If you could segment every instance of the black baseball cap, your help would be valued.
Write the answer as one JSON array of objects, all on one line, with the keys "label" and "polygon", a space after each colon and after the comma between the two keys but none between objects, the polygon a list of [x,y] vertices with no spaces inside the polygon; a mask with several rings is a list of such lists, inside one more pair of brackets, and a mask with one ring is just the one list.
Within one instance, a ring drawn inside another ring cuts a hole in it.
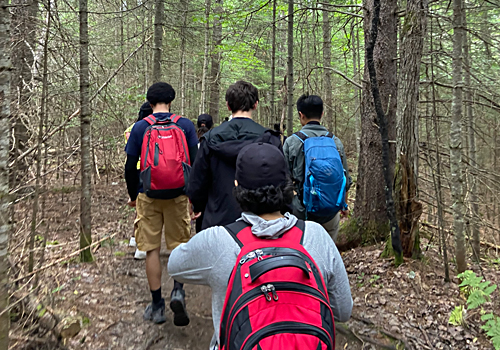
[{"label": "black baseball cap", "polygon": [[242,187],[246,189],[252,190],[271,185],[276,187],[286,182],[287,178],[286,162],[282,153],[278,148],[270,144],[260,142],[258,143],[253,143],[244,147],[239,153],[236,163],[236,171],[235,178]]},{"label": "black baseball cap", "polygon": [[202,114],[198,116],[197,123],[198,128],[199,128],[204,124],[209,129],[211,129],[213,125],[213,117],[208,114]]}]

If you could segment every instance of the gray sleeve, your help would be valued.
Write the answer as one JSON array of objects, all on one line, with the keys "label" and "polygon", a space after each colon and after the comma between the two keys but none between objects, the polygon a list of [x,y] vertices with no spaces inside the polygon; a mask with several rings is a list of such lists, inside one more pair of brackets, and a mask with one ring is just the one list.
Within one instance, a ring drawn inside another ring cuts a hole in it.
[{"label": "gray sleeve", "polygon": [[346,186],[347,190],[349,190],[353,182],[349,172],[348,164],[347,163],[347,159],[344,146],[340,139],[336,136],[334,140],[335,142],[338,150],[342,161],[343,167],[346,173],[347,182]]},{"label": "gray sleeve", "polygon": [[335,244],[331,238],[321,225],[311,222],[306,222],[306,235],[304,238],[304,247],[308,250],[315,260],[323,274],[335,320],[337,322],[345,322],[349,320],[351,316],[353,304],[348,276],[340,254]]},{"label": "gray sleeve", "polygon": [[168,274],[177,281],[183,283],[209,285],[212,269],[221,255],[216,244],[214,246],[213,242],[217,242],[217,237],[221,234],[227,235],[222,227],[213,227],[200,232],[190,239],[189,243],[182,243],[171,252],[168,263]]}]

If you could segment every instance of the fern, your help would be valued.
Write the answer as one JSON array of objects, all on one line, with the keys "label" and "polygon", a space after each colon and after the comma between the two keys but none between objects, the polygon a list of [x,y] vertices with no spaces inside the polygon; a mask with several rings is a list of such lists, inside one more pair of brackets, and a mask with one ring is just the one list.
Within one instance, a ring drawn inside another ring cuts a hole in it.
[{"label": "fern", "polygon": [[[458,275],[458,276],[462,281],[459,286],[461,290],[467,298],[467,309],[475,309],[490,301],[490,295],[496,290],[497,286],[489,281],[482,282],[482,277],[476,275],[473,271],[468,270]],[[485,314],[483,309],[481,309],[482,315],[480,320],[486,323],[481,327],[490,339],[495,349],[496,350],[500,350],[500,317],[497,316],[490,312]],[[463,325],[464,323],[464,313],[466,313],[464,306],[457,306],[450,315],[449,323],[456,326]]]},{"label": "fern", "polygon": [[469,310],[477,308],[490,300],[490,295],[497,289],[497,285],[493,284],[492,286],[490,281],[486,281],[482,282],[482,277],[476,275],[473,271],[468,270],[458,275],[458,278],[462,279],[462,282],[459,286],[467,298],[467,305]]},{"label": "fern", "polygon": [[482,321],[488,321],[481,327],[491,339],[492,342],[495,349],[496,350],[500,350],[500,317],[494,316],[491,312],[490,314],[486,314],[481,317]]},{"label": "fern", "polygon": [[456,326],[461,326],[464,324],[464,320],[463,316],[464,312],[465,311],[463,306],[456,306],[454,310],[451,312],[449,320],[449,324]]}]

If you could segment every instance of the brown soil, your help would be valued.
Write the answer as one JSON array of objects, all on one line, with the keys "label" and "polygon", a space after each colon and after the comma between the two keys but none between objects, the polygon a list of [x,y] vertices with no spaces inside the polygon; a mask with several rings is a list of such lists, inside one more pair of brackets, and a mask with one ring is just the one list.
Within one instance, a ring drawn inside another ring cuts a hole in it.
[{"label": "brown soil", "polygon": [[[191,324],[184,328],[175,327],[169,319],[164,325],[153,325],[142,320],[142,313],[150,298],[145,272],[144,261],[133,260],[133,248],[128,247],[135,212],[126,206],[126,193],[123,182],[117,181],[116,185],[95,187],[93,198],[93,240],[97,241],[108,236],[113,236],[93,249],[95,262],[83,264],[74,259],[68,258],[40,273],[40,290],[30,296],[59,315],[80,317],[83,328],[74,338],[56,343],[53,336],[38,326],[35,315],[18,306],[13,310],[18,313],[12,325],[11,349],[54,349],[58,347],[70,349],[193,349],[207,350],[213,332],[210,291],[208,287],[186,285],[187,301]],[[449,315],[455,306],[465,302],[459,294],[456,280],[448,284],[443,283],[442,264],[435,246],[426,251],[424,261],[408,261],[396,270],[389,261],[378,258],[384,246],[378,245],[349,251],[343,255],[351,283],[354,305],[352,320],[337,331],[337,349],[492,349],[490,343],[484,338],[477,325],[478,315],[468,315],[468,328],[448,326]],[[47,243],[44,265],[65,257],[78,248],[78,192],[58,193],[47,195],[46,221],[39,227],[40,236],[47,232]],[[20,236],[25,235],[30,215],[30,208],[28,202],[16,205],[16,227],[18,233],[13,241],[11,255],[13,266],[12,280],[25,275],[26,255]],[[483,267],[488,279],[498,284],[498,264]],[[164,271],[162,289],[167,302],[173,282]],[[22,280],[15,285],[14,302],[28,294]],[[162,262],[165,268],[168,257],[165,251]],[[41,248],[35,258],[40,258]]]}]

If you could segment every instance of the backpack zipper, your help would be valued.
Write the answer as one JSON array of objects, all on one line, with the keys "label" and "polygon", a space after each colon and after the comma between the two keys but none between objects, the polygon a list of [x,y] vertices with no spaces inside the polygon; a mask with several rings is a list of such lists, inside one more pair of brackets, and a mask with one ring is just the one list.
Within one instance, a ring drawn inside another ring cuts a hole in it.
[{"label": "backpack zipper", "polygon": [[[278,302],[278,295],[277,291],[288,291],[311,295],[323,303],[330,307],[328,301],[321,292],[309,286],[293,282],[276,282],[273,284],[264,284],[254,288],[243,295],[234,305],[227,319],[227,325],[230,326],[234,318],[244,306],[253,301],[263,294],[269,303],[272,299]],[[229,342],[231,327],[225,330],[228,332],[224,336]]]},{"label": "backpack zipper", "polygon": [[159,145],[156,141],[155,143],[155,147],[154,158],[154,166],[158,166],[159,162],[159,156],[160,152]]},{"label": "backpack zipper", "polygon": [[333,340],[327,332],[321,328],[313,325],[295,322],[286,321],[272,324],[257,331],[248,337],[241,348],[243,350],[250,350],[263,339],[273,335],[286,333],[301,334],[305,334],[315,336],[325,344],[326,344],[328,350],[332,350],[332,346]]}]

